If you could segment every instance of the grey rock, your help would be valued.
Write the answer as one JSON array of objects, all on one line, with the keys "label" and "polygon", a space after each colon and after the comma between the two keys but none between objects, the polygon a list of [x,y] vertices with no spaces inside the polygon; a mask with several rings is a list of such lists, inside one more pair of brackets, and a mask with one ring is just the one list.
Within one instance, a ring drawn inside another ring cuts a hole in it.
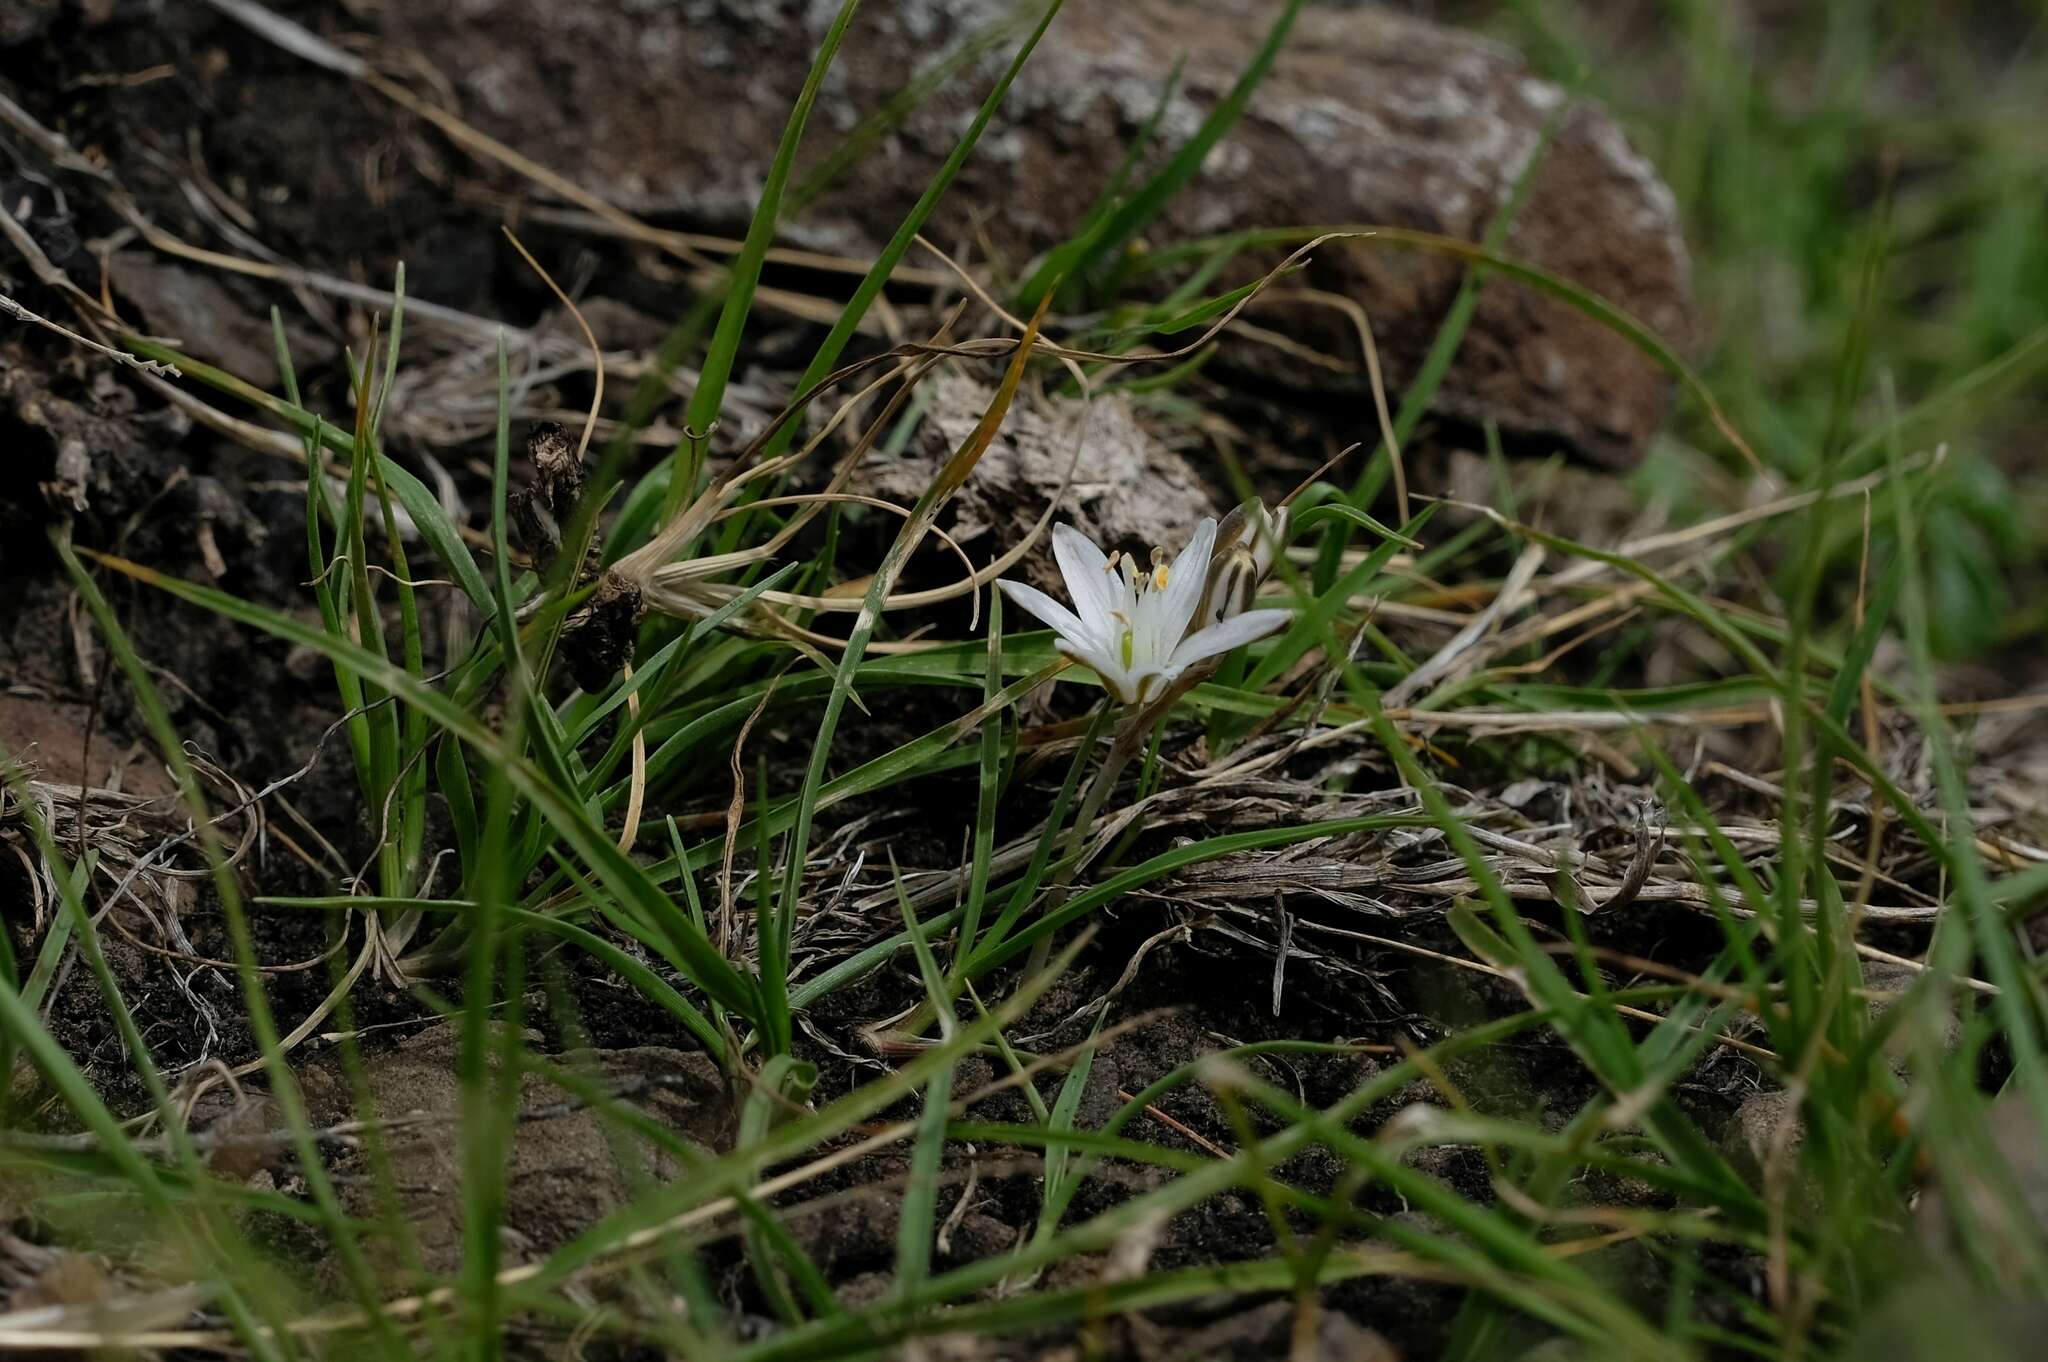
[{"label": "grey rock", "polygon": [[1922,1196],[1915,1212],[1915,1234],[1931,1260],[1960,1267],[1957,1235],[1966,1235],[1995,1261],[2023,1261],[2017,1252],[1999,1253],[1996,1246],[2004,1239],[2038,1239],[2038,1227],[2048,1223],[2048,1134],[2023,1094],[2015,1092],[1993,1101],[1987,1113],[1984,1132],[1996,1157],[1980,1164],[1949,1160],[1945,1169],[1956,1181],[1934,1187]]},{"label": "grey rock", "polygon": [[[1072,468],[1073,476],[1056,516],[1105,548],[1135,552],[1144,563],[1153,545],[1179,549],[1199,517],[1218,514],[1212,496],[1192,467],[1139,422],[1129,402],[1111,395],[1088,404],[1066,399],[1019,399],[967,483],[951,500],[939,524],[980,564],[1016,544],[1046,510]],[[856,473],[855,487],[906,507],[914,503],[980,421],[993,393],[972,379],[941,372],[925,382],[930,405],[913,442],[899,458],[873,453]],[[1063,600],[1066,594],[1047,547],[1026,558],[1018,572]]]},{"label": "grey rock", "polygon": [[1566,1337],[1557,1337],[1547,1340],[1519,1356],[1516,1362],[1586,1362],[1587,1355],[1577,1341]]},{"label": "grey rock", "polygon": [[[1477,36],[1375,8],[1310,8],[1235,127],[1145,235],[1154,243],[1270,227],[1365,224],[1416,229],[1476,242],[1501,208],[1548,126],[1557,129],[1509,235],[1508,252],[1605,297],[1681,348],[1691,336],[1689,265],[1671,193],[1609,115],[1535,76],[1514,51]],[[465,115],[487,131],[629,208],[732,230],[749,216],[815,46],[836,7],[799,0],[727,0],[669,6],[470,0],[460,5],[383,7],[384,39],[451,76]],[[1160,120],[1159,147],[1182,144],[1238,78],[1278,9],[1262,0],[1126,0],[1066,7],[926,231],[1012,273],[1073,230],[1157,105],[1177,59],[1187,63]],[[1496,421],[1509,436],[1570,448],[1607,464],[1632,463],[1664,415],[1669,388],[1663,372],[1622,338],[1527,285],[1492,279],[1434,406],[1458,422]],[[1267,383],[1351,394],[1361,437],[1371,433],[1360,344],[1348,313],[1299,293],[1303,285],[1364,306],[1394,388],[1412,380],[1464,273],[1457,260],[1380,241],[1327,246],[1254,320],[1341,362],[1340,374],[1269,348],[1233,347],[1232,356]],[[910,210],[1022,35],[1016,28],[971,57],[971,71],[923,102],[819,195],[793,205],[785,236],[815,248],[868,257]],[[797,184],[916,71],[1014,14],[1002,0],[874,0],[863,7],[826,82],[795,179]],[[1278,259],[1278,251],[1247,257],[1223,284],[1254,277]]]},{"label": "grey rock", "polygon": [[1792,1159],[1794,1171],[1803,1134],[1798,1099],[1782,1089],[1756,1092],[1743,1101],[1722,1135],[1722,1152],[1733,1167],[1754,1186],[1763,1187],[1776,1158]]},{"label": "grey rock", "polygon": [[[365,1056],[366,1092],[358,1103],[337,1073],[306,1083],[308,1100],[322,1124],[372,1114],[385,1122],[419,1114],[431,1119],[407,1124],[384,1137],[402,1218],[410,1228],[422,1266],[439,1275],[460,1270],[463,1244],[461,1205],[463,1142],[460,1123],[452,1119],[461,1109],[460,1026],[443,1023],[391,1050]],[[568,1094],[535,1073],[522,1077],[519,1105],[523,1117],[513,1131],[506,1166],[504,1224],[511,1259],[545,1254],[631,1199],[638,1180],[669,1181],[683,1171],[676,1157],[587,1107],[568,1101]],[[657,1046],[558,1054],[553,1061],[616,1094],[702,1150],[728,1147],[734,1118],[725,1086],[709,1057]],[[377,1178],[365,1177],[346,1182],[352,1213],[376,1213]]]},{"label": "grey rock", "polygon": [[1399,1354],[1381,1334],[1336,1311],[1319,1308],[1306,1324],[1299,1319],[1299,1308],[1292,1302],[1276,1301],[1249,1308],[1217,1324],[1172,1339],[1165,1356],[1250,1362],[1285,1357],[1295,1362],[1399,1362]]},{"label": "grey rock", "polygon": [[[266,390],[276,390],[281,383],[272,328],[264,310],[239,296],[216,275],[168,263],[153,254],[133,250],[115,253],[109,260],[109,281],[116,294],[149,332],[167,339],[191,357],[222,368]],[[287,321],[287,336],[295,367],[314,368],[333,360],[337,347],[323,335]]]},{"label": "grey rock", "polygon": [[[1914,1027],[1931,1027],[1935,1033],[1935,1050],[1944,1056],[1952,1054],[1962,1039],[1962,1021],[1952,999],[1942,1003],[1924,996],[1914,1004],[1914,1010],[1899,1017],[1889,1038],[1886,1051],[1895,1073],[1904,1080],[1912,1079],[1914,1046],[1921,1039],[1914,1034]],[[1921,983],[1922,972],[1909,966],[1879,961],[1865,961],[1860,965],[1864,989],[1869,992],[1868,1011],[1873,1024],[1879,1023],[1904,1004],[1908,993]]]},{"label": "grey rock", "polygon": [[1838,1356],[1851,1362],[2029,1362],[2041,1356],[2041,1339],[2048,1330],[2048,1308],[2040,1300],[1987,1298],[1963,1278],[1940,1274],[1903,1280],[1849,1340]]}]

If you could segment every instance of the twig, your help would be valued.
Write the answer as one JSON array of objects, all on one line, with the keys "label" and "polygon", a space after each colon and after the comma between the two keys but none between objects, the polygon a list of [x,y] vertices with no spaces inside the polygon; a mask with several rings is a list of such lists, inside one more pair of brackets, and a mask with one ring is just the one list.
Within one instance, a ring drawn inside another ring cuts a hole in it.
[{"label": "twig", "polygon": [[[163,378],[177,378],[183,376],[176,367],[161,362],[144,359],[94,340],[34,312],[7,295],[0,294],[0,310],[19,320],[39,325],[79,345],[145,374]],[[4,208],[0,208],[0,217],[7,217]]]}]

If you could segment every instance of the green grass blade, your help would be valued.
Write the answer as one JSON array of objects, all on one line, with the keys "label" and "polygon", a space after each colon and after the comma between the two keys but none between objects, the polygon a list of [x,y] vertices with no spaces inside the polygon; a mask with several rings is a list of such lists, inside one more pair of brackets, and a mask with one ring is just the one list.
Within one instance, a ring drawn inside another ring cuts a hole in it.
[{"label": "green grass blade", "polygon": [[[978,769],[976,814],[973,830],[968,892],[954,954],[952,974],[956,987],[960,970],[974,946],[987,893],[994,846],[1003,744],[1003,726],[1000,713],[982,726]],[[994,706],[1001,687],[1002,593],[989,593],[988,656],[984,679],[984,709]]]},{"label": "green grass blade", "polygon": [[1108,253],[1118,249],[1157,215],[1169,199],[1195,176],[1214,147],[1235,124],[1257,87],[1265,79],[1303,6],[1304,0],[1286,0],[1260,47],[1225,97],[1209,112],[1193,136],[1127,200],[1083,229],[1079,235],[1052,251],[1014,294],[1022,306],[1034,303],[1061,280],[1077,280]]},{"label": "green grass blade", "polygon": [[[857,328],[963,166],[1026,62],[1066,0],[1049,0],[1039,21],[1029,34],[955,146],[867,272],[795,386],[794,392],[807,392],[832,372]],[[793,422],[778,432],[765,448],[764,457],[772,457],[786,450],[797,430]]]},{"label": "green grass blade", "polygon": [[[803,86],[792,107],[741,248],[730,264],[730,280],[722,309],[683,420],[686,431],[708,432],[716,424],[766,257],[778,228],[782,199],[805,128],[825,78],[858,5],[858,0],[843,0],[812,61]],[[684,467],[687,439],[673,454],[664,520],[674,515],[694,488],[696,469]]]},{"label": "green grass blade", "polygon": [[[929,1277],[931,1255],[937,1231],[937,1198],[945,1148],[952,1069],[940,1066],[930,1075],[911,1153],[910,1177],[903,1194],[897,1241],[895,1292],[911,1294]],[[939,1021],[942,1042],[951,1040],[958,1030],[948,984],[912,908],[892,856],[891,876],[902,918],[911,941],[929,1004]]]},{"label": "green grass blade", "polygon": [[602,829],[592,824],[581,802],[447,697],[374,654],[310,628],[295,619],[198,584],[172,578],[126,560],[95,554],[101,564],[219,615],[336,658],[377,681],[405,702],[423,708],[437,727],[456,736],[484,762],[501,764],[514,784],[596,873],[609,892],[663,930],[686,962],[691,980],[722,1004],[751,1019],[759,1007],[753,982],[738,973],[639,867],[623,855]]}]

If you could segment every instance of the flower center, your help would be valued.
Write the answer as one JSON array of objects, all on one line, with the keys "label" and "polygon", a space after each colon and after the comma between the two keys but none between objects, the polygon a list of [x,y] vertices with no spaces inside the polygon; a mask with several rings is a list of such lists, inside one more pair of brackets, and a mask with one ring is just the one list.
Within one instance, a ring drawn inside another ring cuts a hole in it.
[{"label": "flower center", "polygon": [[1131,617],[1122,610],[1110,611],[1110,618],[1123,625],[1119,641],[1119,649],[1122,666],[1127,670],[1133,666],[1135,653],[1135,624]]}]

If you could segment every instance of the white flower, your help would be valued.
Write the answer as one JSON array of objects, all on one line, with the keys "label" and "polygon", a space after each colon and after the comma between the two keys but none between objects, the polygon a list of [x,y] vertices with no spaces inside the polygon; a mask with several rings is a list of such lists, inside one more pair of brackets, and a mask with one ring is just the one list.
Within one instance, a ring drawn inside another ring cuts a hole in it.
[{"label": "white flower", "polygon": [[1128,705],[1160,696],[1188,667],[1279,630],[1292,616],[1286,609],[1248,610],[1189,633],[1207,590],[1218,525],[1204,517],[1188,545],[1168,565],[1164,548],[1153,550],[1153,567],[1142,571],[1130,554],[1107,557],[1081,533],[1062,523],[1052,531],[1055,556],[1075,608],[1071,611],[1034,587],[1007,580],[997,582],[1008,598],[1059,633],[1056,649],[1093,669],[1109,692]]}]

